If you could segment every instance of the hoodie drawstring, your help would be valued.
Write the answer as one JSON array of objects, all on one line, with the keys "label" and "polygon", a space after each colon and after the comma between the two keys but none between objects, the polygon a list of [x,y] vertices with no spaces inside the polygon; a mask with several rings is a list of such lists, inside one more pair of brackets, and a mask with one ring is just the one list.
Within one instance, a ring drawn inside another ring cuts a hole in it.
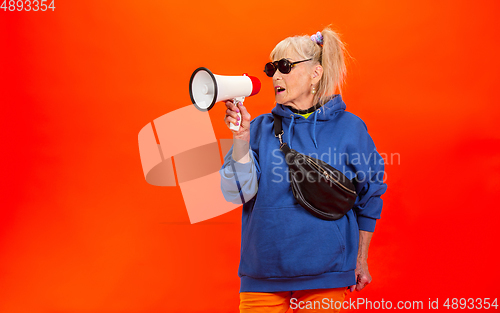
[{"label": "hoodie drawstring", "polygon": [[[318,148],[316,137],[316,130],[317,118],[318,114],[321,110],[319,109],[314,112],[314,120],[312,133],[313,139],[313,141],[315,148]],[[292,134],[291,132],[295,117],[295,114],[290,114],[292,120],[291,121],[288,130],[289,141],[288,146],[289,144],[290,149],[292,149]]]},{"label": "hoodie drawstring", "polygon": [[292,118],[291,122],[289,126],[288,132],[289,138],[289,146],[291,150],[292,148],[292,144],[291,131],[294,120],[294,116],[296,115],[292,114],[291,113],[291,118]]},{"label": "hoodie drawstring", "polygon": [[315,133],[316,133],[315,129],[316,129],[317,116],[320,111],[319,109],[315,111],[314,116],[313,133],[313,141],[316,148],[318,148],[317,141],[316,142],[316,137]]}]

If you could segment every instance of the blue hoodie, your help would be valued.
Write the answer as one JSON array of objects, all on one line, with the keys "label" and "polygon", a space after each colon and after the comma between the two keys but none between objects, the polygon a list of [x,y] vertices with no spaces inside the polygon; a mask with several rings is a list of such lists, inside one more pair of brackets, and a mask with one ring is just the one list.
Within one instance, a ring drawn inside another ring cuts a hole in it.
[{"label": "blue hoodie", "polygon": [[386,190],[386,185],[383,181],[384,163],[367,131],[366,125],[361,119],[345,110],[346,106],[340,95],[337,95],[306,119],[302,116],[293,113],[289,107],[277,103],[271,112],[283,117],[284,142],[297,151],[325,161],[342,172],[350,179],[356,178],[358,182],[356,186],[358,196],[352,210],[339,220],[327,221],[315,217],[298,204],[293,195],[283,152],[279,151],[279,141],[274,134],[272,114],[263,114],[252,120],[250,130],[250,163],[240,163],[232,160],[232,147],[225,158],[221,171],[221,187],[226,200],[236,203],[243,203],[240,264],[238,274],[241,279],[240,292],[272,292],[345,287],[356,283],[355,272],[359,240],[359,230],[373,232],[382,210],[382,201],[380,197]]}]

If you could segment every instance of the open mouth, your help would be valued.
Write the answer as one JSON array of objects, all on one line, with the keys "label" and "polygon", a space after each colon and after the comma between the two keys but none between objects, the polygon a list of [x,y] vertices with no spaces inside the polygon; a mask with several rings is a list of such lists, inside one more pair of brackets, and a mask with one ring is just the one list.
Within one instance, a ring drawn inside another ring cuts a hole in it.
[{"label": "open mouth", "polygon": [[276,93],[280,93],[285,91],[285,88],[278,86],[276,88],[275,86]]}]

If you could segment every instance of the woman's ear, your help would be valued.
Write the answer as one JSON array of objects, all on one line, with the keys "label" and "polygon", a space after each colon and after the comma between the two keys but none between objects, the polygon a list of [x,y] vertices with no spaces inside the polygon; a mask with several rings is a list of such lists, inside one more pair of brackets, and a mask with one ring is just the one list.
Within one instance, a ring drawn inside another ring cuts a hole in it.
[{"label": "woman's ear", "polygon": [[315,84],[319,82],[322,77],[323,74],[323,70],[322,66],[318,64],[318,65],[315,66],[312,75],[312,80],[313,84]]}]

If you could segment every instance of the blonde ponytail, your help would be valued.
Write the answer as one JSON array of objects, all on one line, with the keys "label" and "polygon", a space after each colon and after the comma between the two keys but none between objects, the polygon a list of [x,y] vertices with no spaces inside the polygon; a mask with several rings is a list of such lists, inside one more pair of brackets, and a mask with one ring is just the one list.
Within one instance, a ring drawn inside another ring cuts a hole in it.
[{"label": "blonde ponytail", "polygon": [[320,63],[323,68],[323,75],[318,87],[318,102],[322,105],[328,101],[332,97],[330,96],[337,92],[341,94],[344,81],[347,74],[345,60],[345,54],[347,54],[344,43],[341,40],[339,35],[328,27],[326,27],[321,33],[323,37],[323,41],[322,54]]}]

